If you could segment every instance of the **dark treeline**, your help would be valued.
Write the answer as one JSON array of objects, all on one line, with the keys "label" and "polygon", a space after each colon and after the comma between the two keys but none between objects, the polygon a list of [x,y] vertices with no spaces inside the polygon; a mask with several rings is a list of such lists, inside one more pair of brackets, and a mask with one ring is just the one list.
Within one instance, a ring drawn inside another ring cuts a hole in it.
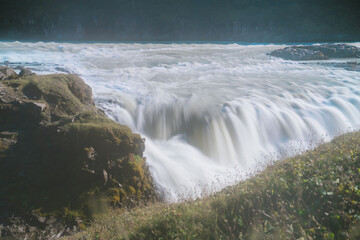
[{"label": "dark treeline", "polygon": [[31,0],[2,0],[0,11],[0,40],[26,40],[93,41],[232,41],[255,42],[304,42],[327,41],[360,41],[360,0],[354,0]]}]

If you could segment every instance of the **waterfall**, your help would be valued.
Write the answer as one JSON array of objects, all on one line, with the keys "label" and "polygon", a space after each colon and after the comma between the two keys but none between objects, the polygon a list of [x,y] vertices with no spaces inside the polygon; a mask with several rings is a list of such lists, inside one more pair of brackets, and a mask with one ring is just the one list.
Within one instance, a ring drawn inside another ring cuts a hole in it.
[{"label": "waterfall", "polygon": [[106,112],[109,117],[139,133],[146,139],[145,155],[158,188],[164,198],[170,201],[199,197],[235,183],[269,163],[314,147],[321,142],[331,140],[335,135],[360,128],[360,72],[350,71],[330,65],[322,65],[317,62],[290,62],[268,56],[265,53],[284,46],[270,45],[207,44],[186,44],[76,43],[37,43],[1,42],[0,47],[0,61],[9,61],[12,65],[20,64],[33,68],[34,72],[43,73],[60,72],[64,69],[79,74],[93,89],[96,104]]}]

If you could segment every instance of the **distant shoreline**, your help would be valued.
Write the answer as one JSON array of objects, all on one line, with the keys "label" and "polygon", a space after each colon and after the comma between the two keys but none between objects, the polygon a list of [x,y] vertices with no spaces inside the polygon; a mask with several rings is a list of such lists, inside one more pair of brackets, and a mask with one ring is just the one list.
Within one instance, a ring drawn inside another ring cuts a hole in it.
[{"label": "distant shoreline", "polygon": [[97,43],[106,44],[204,44],[225,45],[229,45],[234,44],[247,46],[256,45],[310,45],[314,44],[333,43],[360,43],[360,39],[357,41],[329,41],[307,42],[252,42],[230,41],[54,41],[48,40],[50,41],[36,40],[8,40],[0,39],[0,43],[14,42],[25,43],[58,43],[81,44],[99,44]]}]

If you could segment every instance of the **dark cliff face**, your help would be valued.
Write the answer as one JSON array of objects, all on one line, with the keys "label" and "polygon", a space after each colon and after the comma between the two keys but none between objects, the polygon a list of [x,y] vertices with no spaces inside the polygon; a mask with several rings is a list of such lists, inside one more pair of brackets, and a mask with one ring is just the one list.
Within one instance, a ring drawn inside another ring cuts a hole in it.
[{"label": "dark cliff face", "polygon": [[335,0],[295,0],[291,1],[285,0],[185,0],[178,1],[168,0],[106,0],[102,1],[94,0],[61,1],[49,0],[36,0],[32,1],[19,0],[3,2],[0,9],[0,39],[18,40],[99,41],[234,41],[257,42],[344,41],[356,41],[360,39],[360,25],[356,23],[359,21],[360,2],[352,0],[339,1]]}]

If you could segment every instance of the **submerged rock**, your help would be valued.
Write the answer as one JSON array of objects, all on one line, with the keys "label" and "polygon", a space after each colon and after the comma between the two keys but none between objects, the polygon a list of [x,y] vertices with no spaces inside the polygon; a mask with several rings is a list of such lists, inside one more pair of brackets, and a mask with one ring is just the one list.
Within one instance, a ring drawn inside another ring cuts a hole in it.
[{"label": "submerged rock", "polygon": [[[38,229],[37,237],[52,233],[62,235],[66,229],[81,229],[91,216],[107,206],[132,206],[140,201],[147,201],[154,198],[155,192],[149,170],[143,157],[144,142],[140,135],[132,133],[130,129],[107,118],[103,112],[94,105],[91,89],[79,76],[59,74],[40,76],[33,74],[26,74],[13,79],[0,81],[0,134],[0,152],[0,203],[0,224],[3,225],[0,238],[4,236],[20,238],[28,233],[28,229]],[[9,216],[17,216],[22,222],[18,225],[11,223]],[[51,232],[51,226],[58,226]]]},{"label": "submerged rock", "polygon": [[[344,69],[348,71],[355,71],[360,72],[360,64],[354,61],[350,61],[352,62],[319,62],[316,64],[323,66],[331,67],[340,68]],[[304,64],[306,64],[305,62]]]},{"label": "submerged rock", "polygon": [[271,52],[268,55],[281,58],[287,60],[303,61],[304,60],[325,60],[333,58],[360,58],[360,49],[356,47],[345,44],[320,44],[322,45],[299,46],[295,46],[287,47],[283,49],[279,49]]}]

